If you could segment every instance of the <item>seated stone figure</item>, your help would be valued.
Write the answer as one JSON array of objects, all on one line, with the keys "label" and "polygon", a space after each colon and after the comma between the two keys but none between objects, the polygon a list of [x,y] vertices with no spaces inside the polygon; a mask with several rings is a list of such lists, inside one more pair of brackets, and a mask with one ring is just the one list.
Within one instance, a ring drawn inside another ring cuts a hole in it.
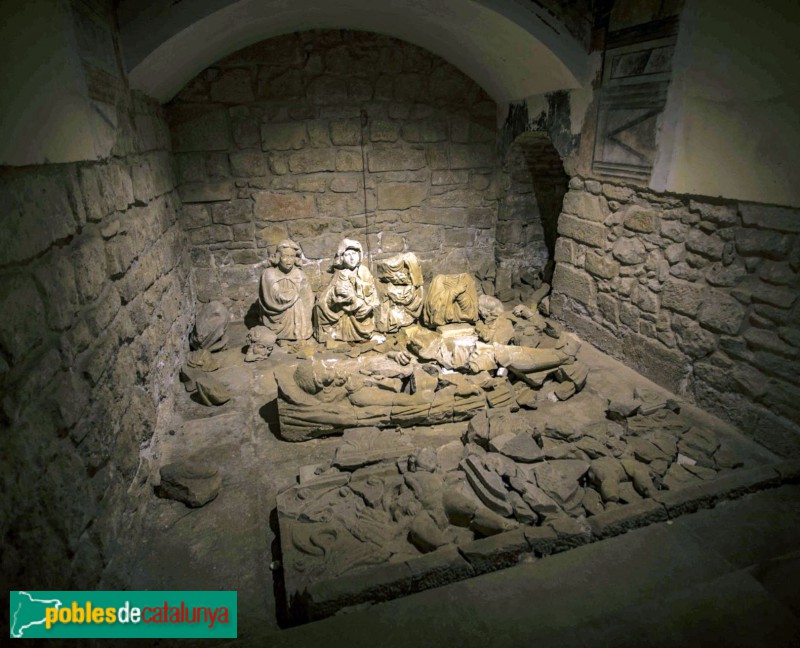
[{"label": "seated stone figure", "polygon": [[375,332],[374,313],[380,303],[372,275],[367,267],[362,264],[363,250],[360,242],[350,239],[342,239],[333,262],[334,274],[329,284],[318,296],[314,311],[314,331],[316,339],[320,342],[335,341],[355,342],[369,340]]},{"label": "seated stone figure", "polygon": [[299,244],[287,239],[279,243],[272,261],[273,266],[266,269],[261,275],[259,294],[259,302],[262,324],[271,330],[278,340],[306,340],[312,336],[312,312],[314,299],[312,291],[304,273],[299,267],[301,250]]},{"label": "seated stone figure", "polygon": [[376,323],[379,331],[387,333],[395,333],[401,328],[414,324],[421,314],[423,303],[423,279],[419,261],[414,253],[403,253],[377,262],[377,278],[379,282],[381,301],[376,317]]}]

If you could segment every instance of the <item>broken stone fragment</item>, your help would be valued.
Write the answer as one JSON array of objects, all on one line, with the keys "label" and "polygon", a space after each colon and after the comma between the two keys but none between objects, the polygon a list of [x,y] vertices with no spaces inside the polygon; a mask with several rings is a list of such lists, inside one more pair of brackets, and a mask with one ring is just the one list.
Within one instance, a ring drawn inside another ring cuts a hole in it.
[{"label": "broken stone fragment", "polygon": [[485,410],[481,410],[474,415],[470,420],[463,439],[465,443],[474,443],[484,447],[488,444],[489,436],[489,421],[488,416]]},{"label": "broken stone fragment", "polygon": [[603,456],[609,456],[612,452],[603,443],[592,437],[587,436],[580,439],[575,443],[575,447],[585,453],[591,459],[596,459]]},{"label": "broken stone fragment", "polygon": [[669,468],[663,478],[663,486],[669,490],[679,490],[691,484],[696,483],[701,480],[695,475],[685,468],[685,466],[675,463],[673,463]]},{"label": "broken stone fragment", "polygon": [[408,536],[409,541],[423,553],[427,553],[433,551],[442,546],[449,544],[449,540],[445,535],[438,527],[431,516],[427,511],[421,511],[414,519],[409,527]]},{"label": "broken stone fragment", "polygon": [[537,443],[530,432],[524,432],[516,434],[510,432],[494,438],[489,442],[490,449],[500,453],[516,461],[524,463],[531,463],[543,459],[544,455],[542,450]]},{"label": "broken stone fragment", "polygon": [[437,465],[437,453],[433,448],[427,447],[422,448],[414,455],[416,460],[416,470],[421,471],[434,472]]},{"label": "broken stone fragment", "polygon": [[602,498],[598,492],[592,488],[585,488],[581,504],[588,516],[597,515],[605,510],[603,503]]},{"label": "broken stone fragment", "polygon": [[517,522],[502,516],[485,507],[479,507],[469,525],[470,530],[481,536],[488,537],[507,531],[513,530],[519,526]]},{"label": "broken stone fragment", "polygon": [[188,458],[188,459],[171,463],[161,467],[160,472],[161,482],[156,489],[156,493],[159,497],[177,500],[193,508],[201,507],[217,497],[222,483],[218,470],[214,465],[200,459]]},{"label": "broken stone fragment", "polygon": [[461,442],[456,440],[439,447],[436,451],[437,461],[437,465],[442,472],[449,472],[457,470],[460,462],[464,457],[465,446]]},{"label": "broken stone fragment", "polygon": [[589,480],[598,490],[604,502],[615,502],[619,500],[619,484],[625,477],[626,473],[620,461],[612,457],[602,457],[591,462],[589,473]]},{"label": "broken stone fragment", "polygon": [[198,308],[195,325],[189,337],[190,346],[193,350],[204,349],[211,351],[218,351],[224,349],[227,343],[226,330],[230,316],[226,307],[220,301],[212,301],[202,305]]},{"label": "broken stone fragment", "polygon": [[464,495],[458,489],[450,487],[444,490],[442,494],[442,502],[446,516],[450,523],[456,526],[465,527],[469,526],[478,508],[477,504],[472,500]]},{"label": "broken stone fragment", "polygon": [[560,382],[569,382],[573,384],[576,391],[580,391],[585,385],[588,375],[588,367],[583,362],[577,361],[571,364],[559,367],[555,374],[556,379]]},{"label": "broken stone fragment", "polygon": [[408,438],[396,430],[381,430],[375,427],[346,429],[343,433],[342,439],[335,452],[333,464],[339,468],[346,470],[352,470],[369,464],[394,460],[412,455],[413,447]]},{"label": "broken stone fragment", "polygon": [[529,385],[524,381],[518,381],[513,385],[515,400],[520,407],[527,409],[537,409],[537,392]]},{"label": "broken stone fragment", "polygon": [[515,491],[510,491],[508,494],[508,498],[513,510],[513,515],[516,520],[523,524],[535,524],[538,520],[538,516],[523,499],[521,495]]},{"label": "broken stone fragment", "polygon": [[561,460],[547,461],[531,465],[530,472],[535,476],[536,484],[562,506],[568,502],[577,492],[579,486],[578,481],[589,469],[590,464],[586,461],[569,459]]},{"label": "broken stone fragment", "polygon": [[206,375],[202,377],[195,375],[195,381],[197,389],[197,397],[200,402],[207,406],[220,406],[227,402],[232,398],[232,394],[218,381],[210,376]]},{"label": "broken stone fragment", "polygon": [[639,413],[646,416],[666,407],[667,401],[667,397],[662,393],[652,389],[641,387],[636,387],[634,391],[634,398],[640,400],[641,404],[639,408]]},{"label": "broken stone fragment", "polygon": [[618,400],[610,401],[606,411],[606,415],[609,420],[618,421],[622,421],[629,417],[634,415],[638,412],[641,402],[637,399],[626,399],[624,400]]},{"label": "broken stone fragment", "polygon": [[631,480],[636,491],[643,497],[651,497],[656,490],[651,478],[648,468],[643,464],[631,459],[622,459],[621,463],[626,473]]},{"label": "broken stone fragment", "polygon": [[571,382],[562,382],[554,389],[554,393],[559,401],[565,401],[574,396],[577,391],[576,385]]},{"label": "broken stone fragment", "polygon": [[699,464],[706,467],[712,468],[716,465],[713,456],[720,446],[719,440],[715,434],[709,430],[703,428],[693,427],[682,435],[678,444],[678,449],[680,453],[693,459]]},{"label": "broken stone fragment", "polygon": [[515,491],[520,494],[527,505],[536,513],[540,515],[552,515],[557,513],[561,510],[557,503],[539,487],[530,481],[518,477],[510,480],[510,484]]},{"label": "broken stone fragment", "polygon": [[619,501],[626,504],[632,504],[642,501],[642,497],[637,491],[631,482],[621,482],[619,485]]},{"label": "broken stone fragment", "polygon": [[629,438],[627,442],[629,447],[633,452],[635,458],[640,461],[647,463],[657,459],[666,460],[671,460],[672,456],[663,450],[654,443],[641,437]]},{"label": "broken stone fragment", "polygon": [[512,515],[512,509],[507,500],[507,492],[500,476],[496,473],[485,468],[481,460],[474,456],[470,456],[461,462],[461,468],[466,475],[468,481],[478,498],[491,510],[506,517]]}]

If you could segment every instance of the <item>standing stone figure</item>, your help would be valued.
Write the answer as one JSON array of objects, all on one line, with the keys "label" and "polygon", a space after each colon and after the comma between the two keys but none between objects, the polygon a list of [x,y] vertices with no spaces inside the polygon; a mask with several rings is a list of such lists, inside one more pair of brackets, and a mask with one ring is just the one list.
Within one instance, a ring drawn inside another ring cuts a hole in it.
[{"label": "standing stone figure", "polygon": [[381,301],[376,320],[378,330],[387,333],[395,333],[401,328],[415,323],[419,318],[423,304],[423,278],[419,262],[415,254],[409,252],[396,255],[377,262],[377,276],[381,290]]},{"label": "standing stone figure", "polygon": [[369,340],[375,331],[374,310],[380,305],[373,278],[368,268],[362,264],[363,250],[360,242],[344,238],[339,245],[333,264],[334,274],[329,284],[318,296],[314,311],[315,315],[314,325],[316,339],[322,343],[330,340],[351,342]]},{"label": "standing stone figure", "polygon": [[259,302],[262,324],[274,332],[277,340],[306,340],[312,336],[312,325],[311,321],[314,296],[304,272],[299,268],[301,249],[297,243],[288,239],[279,243],[272,261],[273,266],[266,269],[261,276],[259,294]]}]

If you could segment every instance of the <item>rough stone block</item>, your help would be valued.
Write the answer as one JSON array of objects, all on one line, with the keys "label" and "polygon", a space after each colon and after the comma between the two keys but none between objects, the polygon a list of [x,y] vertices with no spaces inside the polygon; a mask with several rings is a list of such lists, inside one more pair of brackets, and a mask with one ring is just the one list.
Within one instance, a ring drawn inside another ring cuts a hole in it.
[{"label": "rough stone block", "polygon": [[107,274],[105,248],[103,240],[97,236],[91,236],[82,240],[75,251],[73,258],[77,287],[83,304],[90,302],[98,296],[107,278]]},{"label": "rough stone block", "polygon": [[574,215],[593,222],[603,222],[610,212],[604,198],[582,191],[569,191],[564,197],[562,210],[566,213]]},{"label": "rough stone block", "polygon": [[701,203],[694,200],[690,200],[690,210],[699,212],[702,216],[703,220],[709,221],[721,226],[728,226],[735,225],[738,220],[737,213],[735,205],[714,205],[705,203]]},{"label": "rough stone block", "polygon": [[256,231],[256,236],[259,243],[268,246],[276,245],[289,236],[286,224],[284,223],[271,223]]},{"label": "rough stone block", "polygon": [[39,323],[44,320],[45,310],[32,278],[21,275],[13,275],[4,278],[0,288],[0,306],[4,315],[0,320],[0,346],[9,354],[12,364],[16,364],[24,357],[41,341],[43,328]]},{"label": "rough stone block", "polygon": [[625,362],[647,377],[674,392],[679,392],[682,383],[690,367],[686,357],[683,353],[668,348],[656,340],[637,334],[631,334],[624,337],[622,341],[622,354]]},{"label": "rough stone block", "polygon": [[612,254],[617,260],[626,265],[634,265],[643,263],[646,257],[646,248],[640,239],[635,237],[624,237],[617,240],[612,247]]},{"label": "rough stone block", "polygon": [[744,203],[739,203],[739,210],[743,224],[747,227],[752,227],[776,230],[784,232],[800,232],[800,210],[790,208]]},{"label": "rough stone block", "polygon": [[190,203],[211,202],[229,200],[234,198],[235,187],[233,182],[229,180],[221,180],[202,183],[194,183],[184,184],[179,187],[179,194],[183,203]]},{"label": "rough stone block", "polygon": [[368,170],[371,172],[377,172],[401,170],[417,170],[423,168],[426,164],[425,151],[421,149],[404,149],[392,148],[388,149],[373,150],[368,153]]},{"label": "rough stone block", "polygon": [[205,227],[194,229],[189,231],[189,238],[192,244],[197,245],[205,245],[229,241],[233,240],[233,234],[231,228],[225,225],[210,225]]},{"label": "rough stone block", "polygon": [[688,234],[685,241],[686,249],[693,252],[714,260],[718,260],[722,258],[724,242],[715,236],[706,234],[699,230],[693,229]]},{"label": "rough stone block", "polygon": [[335,164],[335,170],[340,172],[357,171],[363,171],[363,161],[361,152],[358,150],[342,150],[340,149],[336,151]]},{"label": "rough stone block", "polygon": [[60,173],[47,170],[34,174],[28,173],[0,181],[0,224],[3,234],[0,238],[0,265],[19,262],[37,255],[45,250],[55,241],[70,236],[76,230],[77,224],[70,203],[67,185]]},{"label": "rough stone block", "polygon": [[336,145],[351,146],[356,146],[360,144],[361,138],[361,127],[360,120],[356,119],[348,119],[346,120],[333,120],[330,124],[330,137],[332,144]]},{"label": "rough stone block", "polygon": [[567,214],[561,214],[558,220],[558,233],[589,245],[602,248],[604,246],[606,238],[606,229],[602,224],[584,220]]},{"label": "rough stone block", "polygon": [[670,279],[663,285],[661,296],[661,303],[662,307],[690,316],[695,316],[704,298],[705,289],[700,285],[676,279]]},{"label": "rough stone block", "polygon": [[169,116],[174,152],[227,150],[230,145],[230,129],[228,119],[228,111],[223,108],[208,108],[204,106],[180,106],[170,111]]},{"label": "rough stone block", "polygon": [[495,157],[493,147],[487,144],[451,144],[449,148],[450,164],[451,169],[489,168],[494,166],[495,162]]},{"label": "rough stone block", "polygon": [[266,192],[256,192],[254,196],[255,202],[254,215],[257,220],[264,221],[280,221],[304,218],[312,218],[317,215],[315,202],[313,196],[290,193]]},{"label": "rough stone block", "polygon": [[634,194],[633,190],[627,187],[603,183],[602,188],[604,195],[610,200],[621,202],[626,202],[630,200]]},{"label": "rough stone block", "polygon": [[346,100],[347,96],[347,90],[346,83],[344,78],[329,76],[319,76],[311,81],[308,85],[307,90],[307,97],[313,104],[322,105],[334,105],[339,104]]},{"label": "rough stone block", "polygon": [[618,275],[619,271],[619,264],[605,255],[591,252],[587,252],[585,258],[584,267],[586,271],[600,278],[607,279],[611,279]]},{"label": "rough stone block", "polygon": [[375,142],[395,142],[399,136],[400,127],[398,123],[383,119],[375,119],[370,121],[369,128],[369,133],[370,141]]},{"label": "rough stone block", "polygon": [[267,157],[260,152],[250,151],[244,151],[230,154],[230,165],[232,173],[235,177],[261,177],[266,176],[269,170]]},{"label": "rough stone block", "polygon": [[377,186],[377,203],[378,209],[385,210],[401,210],[420,205],[427,195],[428,187],[422,183],[388,183]]},{"label": "rough stone block", "polygon": [[217,203],[212,206],[212,219],[214,223],[227,225],[231,225],[248,222],[252,219],[253,209],[253,202],[249,199],[239,199],[221,203]]},{"label": "rough stone block", "polygon": [[293,173],[312,173],[326,171],[334,171],[336,168],[336,153],[334,149],[307,149],[291,153],[288,160],[289,168]]},{"label": "rough stone block", "polygon": [[645,208],[639,205],[631,205],[625,209],[623,217],[623,225],[629,230],[642,233],[652,233],[657,231],[659,222],[658,213],[654,210]]},{"label": "rough stone block", "polygon": [[760,256],[777,260],[785,258],[790,249],[792,239],[788,236],[778,232],[767,230],[761,230],[753,228],[738,228],[735,233],[736,250],[743,256]]},{"label": "rough stone block", "polygon": [[254,101],[253,82],[249,71],[245,69],[240,68],[225,70],[210,84],[210,97],[212,101],[222,103],[239,104],[248,103]]},{"label": "rough stone block", "polygon": [[738,333],[745,315],[745,311],[741,304],[728,294],[714,290],[707,293],[697,312],[697,318],[700,323],[714,331],[733,335]]},{"label": "rough stone block", "polygon": [[590,275],[583,271],[564,264],[560,264],[556,266],[553,278],[553,290],[559,292],[563,293],[587,305],[594,304],[596,295],[596,286],[594,281]]},{"label": "rough stone block", "polygon": [[404,140],[411,143],[426,142],[438,142],[447,140],[447,124],[443,121],[429,121],[406,122],[402,127],[402,135]]}]

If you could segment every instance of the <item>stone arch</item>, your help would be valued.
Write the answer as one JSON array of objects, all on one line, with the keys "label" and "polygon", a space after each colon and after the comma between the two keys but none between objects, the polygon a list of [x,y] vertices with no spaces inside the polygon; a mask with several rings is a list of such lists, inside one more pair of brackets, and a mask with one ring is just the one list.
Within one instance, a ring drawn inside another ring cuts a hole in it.
[{"label": "stone arch", "polygon": [[[524,4],[510,0],[400,0],[390,3],[376,3],[371,0],[344,0],[334,3],[306,0],[199,0],[183,3],[168,3],[164,0],[120,0],[119,9],[121,39],[131,86],[165,103],[193,77],[216,61],[241,48],[272,37],[312,29],[346,29],[375,32],[413,43],[443,58],[485,88],[495,101],[502,102],[579,86],[586,81],[588,66],[586,47],[549,11],[537,3]],[[522,66],[519,61],[536,61]]]},{"label": "stone arch", "polygon": [[496,256],[499,268],[511,273],[512,277],[527,272],[543,272],[546,279],[551,275],[557,235],[557,223],[564,195],[568,189],[569,178],[565,172],[562,159],[549,136],[542,132],[525,132],[514,139],[507,151],[503,164],[496,236]]}]

